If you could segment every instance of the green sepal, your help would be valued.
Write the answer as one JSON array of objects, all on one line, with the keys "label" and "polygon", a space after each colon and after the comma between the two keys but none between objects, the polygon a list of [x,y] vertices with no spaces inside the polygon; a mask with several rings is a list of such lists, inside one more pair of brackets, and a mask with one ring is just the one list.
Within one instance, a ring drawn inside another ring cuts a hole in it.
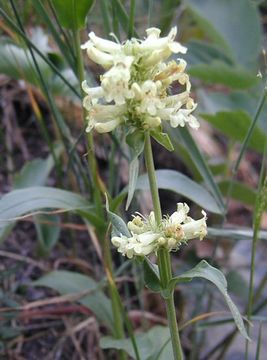
[{"label": "green sepal", "polygon": [[174,148],[172,143],[167,133],[163,133],[161,130],[157,129],[155,130],[150,131],[151,136],[161,145],[169,151],[174,151]]},{"label": "green sepal", "polygon": [[130,148],[131,156],[131,160],[129,166],[129,176],[128,195],[126,203],[126,210],[128,209],[133,198],[139,173],[139,157],[143,151],[144,149],[144,133],[138,130],[136,130],[133,132],[128,134],[126,138],[127,143]]},{"label": "green sepal", "polygon": [[152,263],[149,259],[145,257],[143,262],[144,278],[145,283],[146,287],[155,292],[161,292],[162,290],[159,274],[158,266],[157,265]]},{"label": "green sepal", "polygon": [[114,236],[119,236],[123,235],[127,237],[130,237],[131,235],[128,229],[126,224],[123,219],[116,214],[114,213],[109,210],[109,204],[107,194],[106,197],[106,209],[108,216],[112,226],[112,232]]}]

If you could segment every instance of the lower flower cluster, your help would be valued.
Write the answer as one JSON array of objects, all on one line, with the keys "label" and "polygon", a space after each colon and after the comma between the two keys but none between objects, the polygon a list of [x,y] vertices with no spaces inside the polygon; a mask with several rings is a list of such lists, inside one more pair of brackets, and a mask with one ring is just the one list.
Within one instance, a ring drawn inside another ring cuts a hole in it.
[{"label": "lower flower cluster", "polygon": [[187,204],[183,203],[177,203],[177,210],[171,216],[167,216],[163,218],[160,224],[156,223],[154,212],[151,212],[149,216],[146,218],[139,214],[133,217],[132,221],[128,222],[127,226],[131,234],[129,237],[123,235],[119,236],[113,236],[111,240],[114,246],[116,246],[118,251],[129,258],[136,256],[147,256],[153,253],[156,253],[160,247],[164,247],[170,251],[177,251],[181,245],[191,239],[198,238],[201,240],[207,235],[207,229],[206,220],[207,218],[206,213],[202,210],[203,217],[199,220],[195,220],[188,216],[189,208]]}]

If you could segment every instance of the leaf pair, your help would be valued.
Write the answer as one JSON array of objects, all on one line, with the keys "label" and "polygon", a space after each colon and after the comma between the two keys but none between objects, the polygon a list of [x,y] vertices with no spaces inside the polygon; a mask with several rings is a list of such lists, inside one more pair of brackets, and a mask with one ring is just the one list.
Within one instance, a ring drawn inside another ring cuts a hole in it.
[{"label": "leaf pair", "polygon": [[249,338],[244,325],[243,320],[236,306],[231,299],[227,291],[227,282],[225,277],[221,271],[210,265],[204,260],[203,260],[196,266],[192,269],[182,274],[171,279],[167,289],[162,289],[158,271],[157,265],[151,263],[148,259],[145,259],[144,264],[144,277],[147,287],[156,292],[161,292],[163,297],[167,297],[173,292],[176,285],[182,282],[187,282],[191,281],[195,278],[202,278],[207,280],[213,283],[222,294],[228,306],[236,325],[242,336],[249,340]]}]

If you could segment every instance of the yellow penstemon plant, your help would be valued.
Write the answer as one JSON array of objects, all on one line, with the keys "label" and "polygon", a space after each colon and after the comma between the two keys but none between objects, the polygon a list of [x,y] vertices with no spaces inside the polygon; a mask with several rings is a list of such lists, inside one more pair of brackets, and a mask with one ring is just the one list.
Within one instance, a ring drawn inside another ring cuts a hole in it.
[{"label": "yellow penstemon plant", "polygon": [[[178,250],[183,243],[195,238],[203,239],[207,234],[206,213],[202,211],[203,217],[195,221],[188,215],[189,211],[188,204],[178,202],[176,211],[169,216],[162,216],[152,152],[150,137],[158,134],[156,138],[161,144],[162,124],[167,121],[174,128],[187,125],[193,129],[198,129],[200,125],[193,113],[197,105],[190,95],[191,85],[186,69],[187,64],[185,60],[174,56],[186,53],[187,49],[175,40],[177,30],[174,26],[166,37],[160,37],[160,30],[156,28],[150,28],[146,30],[147,36],[142,40],[133,38],[122,43],[118,43],[114,35],[114,41],[103,39],[90,32],[89,39],[82,47],[93,62],[102,66],[104,71],[100,78],[100,85],[96,87],[90,87],[85,80],[82,87],[86,95],[83,101],[83,105],[87,112],[88,125],[86,129],[87,133],[94,130],[100,133],[107,133],[119,128],[128,135],[141,134],[141,145],[136,153],[144,152],[145,159],[154,209],[147,217],[137,213],[122,231],[121,225],[111,238],[111,242],[123,256],[130,258],[140,258],[151,267],[151,271],[158,277],[159,287],[165,300],[169,326],[171,336],[174,359],[183,359],[183,355],[176,318],[173,296],[173,287],[177,282],[195,277],[203,277],[215,283],[225,298],[232,313],[237,326],[242,334],[247,337],[241,316],[227,293],[224,275],[204,261],[188,272],[179,277],[173,278],[171,269],[170,252]],[[147,259],[150,254],[155,254],[157,258],[157,268]],[[180,92],[170,94],[174,83]],[[134,138],[131,142],[133,148],[137,147]],[[211,270],[213,276],[208,275]]]}]

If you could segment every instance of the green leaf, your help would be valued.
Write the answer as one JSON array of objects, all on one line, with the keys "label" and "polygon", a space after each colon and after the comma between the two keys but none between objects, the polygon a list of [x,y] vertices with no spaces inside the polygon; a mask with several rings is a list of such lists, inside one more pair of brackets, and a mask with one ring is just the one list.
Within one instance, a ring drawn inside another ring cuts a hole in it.
[{"label": "green leaf", "polygon": [[229,0],[225,1],[217,0],[186,0],[186,1],[198,24],[210,39],[224,48],[224,50],[232,56],[236,62],[248,67],[256,64],[261,47],[262,34],[260,18],[258,10],[255,4],[249,0]]},{"label": "green leaf", "polygon": [[[122,4],[121,0],[113,0],[114,3],[116,7],[116,16],[117,16],[122,27],[126,34],[127,32],[128,34],[129,24],[129,17],[127,12],[123,4]],[[136,38],[140,38],[140,37],[137,32],[136,29],[133,29],[133,34]]]},{"label": "green leaf", "polygon": [[[216,202],[213,197],[205,188],[179,172],[172,170],[156,170],[156,176],[159,189],[163,189],[172,191],[181,195],[191,200],[205,209],[213,213],[220,214],[222,213]],[[146,173],[138,178],[137,185],[137,189],[145,190],[149,189],[149,183],[148,178]]]},{"label": "green leaf", "polygon": [[159,275],[158,265],[152,263],[147,257],[145,257],[143,262],[144,278],[145,283],[147,287],[151,290],[155,292],[159,292],[162,290]]},{"label": "green leaf", "polygon": [[178,128],[174,129],[175,128],[168,127],[168,131],[175,146],[181,143],[187,152],[201,175],[204,182],[212,194],[222,214],[224,213],[224,203],[222,195],[218,186],[215,181],[210,169],[204,157],[198,147],[195,141],[189,131],[186,127],[182,128]]},{"label": "green leaf", "polygon": [[208,43],[200,40],[193,39],[186,43],[188,51],[183,57],[187,62],[190,70],[191,66],[197,65],[202,63],[209,64],[216,60],[222,62],[227,65],[231,65],[234,66],[234,62],[217,44]]},{"label": "green leaf", "polygon": [[257,347],[255,360],[260,360],[260,357],[262,345],[262,329],[263,325],[262,322],[260,322],[258,335],[257,338]]},{"label": "green leaf", "polygon": [[[62,85],[66,88],[67,86],[68,91],[71,90],[71,98],[75,93],[75,98],[80,98],[80,95],[78,91],[62,74],[51,60],[44,54],[39,49],[38,45],[36,46],[27,36],[24,32],[7,14],[0,6],[0,13],[8,27],[24,41],[27,46],[32,48],[44,62],[48,65],[55,75],[60,78]],[[4,65],[5,69],[9,65],[9,61],[13,60],[11,56],[5,57],[5,53],[0,50],[1,54],[0,59],[3,60],[3,64],[0,60],[0,72],[2,71],[1,69]],[[28,58],[32,59],[32,58],[28,51]],[[76,85],[80,85],[77,82],[77,78],[74,77],[76,81]],[[14,67],[14,72],[16,75],[17,71]],[[24,73],[22,78],[25,78]],[[52,87],[53,83],[49,85]],[[17,64],[21,64],[18,61]],[[9,75],[12,77],[14,75]],[[40,69],[39,62],[38,64]],[[35,75],[33,72],[32,75]],[[35,77],[36,80],[36,75]]]},{"label": "green leaf", "polygon": [[55,9],[59,22],[63,27],[73,29],[80,29],[85,27],[85,23],[86,17],[91,8],[94,3],[94,0],[78,0],[80,1],[72,0],[52,0],[53,5]]},{"label": "green leaf", "polygon": [[49,160],[39,159],[38,158],[26,163],[18,174],[15,175],[13,183],[13,187],[16,189],[29,187],[37,185],[43,186],[44,185],[51,170],[54,164],[51,154]]},{"label": "green leaf", "polygon": [[[47,159],[39,159],[37,158],[31,161],[26,163],[20,171],[14,176],[13,185],[15,189],[23,188],[38,185],[44,185],[49,175],[55,164],[52,155],[48,155]],[[0,241],[3,241],[11,231],[15,223],[16,222],[11,222],[5,226],[1,226],[2,224],[0,223]],[[59,143],[54,149],[56,158],[62,153],[63,147]]]},{"label": "green leaf", "polygon": [[150,132],[151,136],[161,145],[167,149],[169,151],[173,151],[174,149],[173,145],[168,135],[168,134],[160,132],[162,131],[157,131],[155,130]]},{"label": "green leaf", "polygon": [[246,205],[254,207],[256,198],[257,191],[237,181],[233,181],[231,185],[231,182],[228,180],[224,180],[219,182],[219,187],[223,194],[227,197],[228,193],[229,186],[233,186],[232,187],[231,196],[231,198],[241,202]]},{"label": "green leaf", "polygon": [[[171,344],[170,339],[170,333],[168,327],[156,326],[144,333],[139,333],[135,336],[140,355],[140,359],[145,360],[149,359],[158,360],[173,360],[173,356]],[[103,337],[100,341],[100,345],[102,349],[110,349],[123,350],[127,352],[131,358],[136,359],[133,347],[130,339],[117,339],[110,337]]]},{"label": "green leaf", "polygon": [[[0,46],[0,72],[17,80],[23,79],[33,85],[38,87],[40,86],[39,81],[31,55],[29,50],[10,43],[2,43]],[[42,54],[43,58],[35,52],[35,58],[38,66],[43,76],[49,85],[49,87],[53,94],[63,95],[73,98],[73,91],[77,93],[74,87],[77,87],[78,83],[76,78],[72,71],[68,67],[60,72],[48,59],[47,54]]]},{"label": "green leaf", "polygon": [[67,60],[72,69],[75,70],[74,63],[74,58],[71,53],[72,50],[74,54],[74,48],[72,49],[68,48],[66,41],[66,39],[59,30],[57,26],[55,26],[55,22],[51,15],[47,10],[43,1],[39,0],[33,0],[32,3],[33,7],[47,27],[50,31],[53,38],[53,39],[59,48],[65,60]]},{"label": "green leaf", "polygon": [[247,282],[244,278],[239,272],[233,270],[229,272],[226,277],[228,285],[228,291],[244,299],[245,300],[247,299],[249,291],[249,287]]},{"label": "green leaf", "polygon": [[[23,78],[28,82],[38,87],[39,83],[35,70],[33,62],[31,58],[29,50],[25,49],[13,44],[9,43],[2,43],[0,46],[0,72],[11,77],[12,78],[18,80]],[[36,59],[44,77],[46,78],[51,75],[51,71],[48,65],[36,53]]]},{"label": "green leaf", "polygon": [[126,204],[126,209],[127,211],[129,207],[133,198],[135,190],[138,177],[139,173],[139,161],[137,157],[135,157],[130,161],[129,168],[129,175],[128,194]]},{"label": "green leaf", "polygon": [[251,73],[239,66],[228,65],[220,61],[215,60],[208,64],[200,64],[192,66],[189,70],[189,74],[200,79],[209,84],[222,84],[234,89],[245,89],[255,85],[259,80],[256,75]]},{"label": "green leaf", "polygon": [[43,286],[51,288],[57,291],[62,295],[80,293],[88,290],[90,292],[76,301],[80,303],[92,310],[100,322],[104,323],[106,325],[112,330],[114,325],[111,304],[110,300],[106,297],[99,287],[99,284],[89,277],[75,272],[59,270],[57,271],[53,271],[42,277],[36,281],[30,284],[34,286]]},{"label": "green leaf", "polygon": [[[14,177],[13,184],[13,188],[17,189],[29,187],[34,186],[43,186],[46,182],[50,173],[55,165],[54,160],[52,155],[48,155],[47,159],[43,159],[37,158],[31,161],[26,163],[20,171]],[[61,144],[54,148],[55,153],[55,157],[59,157],[62,152],[63,148]]]},{"label": "green leaf", "polygon": [[126,205],[126,211],[129,207],[131,202],[134,195],[137,180],[139,172],[139,162],[138,157],[140,156],[144,149],[144,133],[143,133],[138,130],[137,130],[132,133],[128,134],[126,138],[126,141],[130,148],[131,152],[131,159],[129,169],[129,174],[128,195]]},{"label": "green leaf", "polygon": [[231,312],[236,325],[242,336],[249,340],[249,338],[244,325],[243,320],[236,306],[233,302],[228,294],[227,289],[227,282],[223,273],[219,270],[210,265],[203,259],[199,264],[192,269],[170,280],[169,287],[170,291],[172,291],[177,283],[186,281],[190,281],[194,278],[203,278],[211,282],[216,286],[223,296]]},{"label": "green leaf", "polygon": [[112,230],[115,236],[119,236],[123,235],[128,237],[132,236],[131,235],[126,224],[125,223],[122,218],[117,215],[109,210],[109,205],[107,197],[106,198],[106,208],[108,215],[110,221],[112,225]]},{"label": "green leaf", "polygon": [[[208,229],[208,233],[210,238],[217,238],[228,239],[234,241],[245,240],[252,241],[253,237],[253,230],[248,228],[240,228],[240,227],[236,229],[234,228],[229,229],[209,227]],[[259,232],[258,236],[259,240],[267,241],[267,231],[259,231]]]},{"label": "green leaf", "polygon": [[50,251],[57,242],[59,238],[60,232],[60,218],[56,215],[50,215],[42,214],[44,215],[40,215],[34,216],[34,222],[37,233],[40,250],[43,255],[48,255]]},{"label": "green leaf", "polygon": [[[249,92],[234,91],[228,94],[216,92],[217,93],[207,92],[203,90],[198,91],[198,98],[200,103],[204,110],[201,110],[201,112],[213,114],[224,111],[224,112],[228,111],[232,112],[239,111],[243,111],[247,112],[252,119],[254,119],[256,112],[264,86],[264,84],[259,84],[261,85],[253,89],[253,91]],[[265,103],[261,112],[260,112],[257,124],[261,130],[267,133],[267,124],[266,120],[267,114],[267,103]]]},{"label": "green leaf", "polygon": [[158,11],[156,19],[158,19],[160,16],[159,25],[160,30],[161,28],[162,34],[167,34],[165,33],[169,30],[176,13],[176,10],[181,3],[181,0],[164,0],[160,2],[161,6],[161,7]]},{"label": "green leaf", "polygon": [[[237,141],[241,142],[243,141],[252,122],[251,118],[246,112],[242,111],[234,111],[232,112],[219,112],[213,115],[209,114],[200,114],[203,118],[211,123],[216,129],[220,130],[224,134]],[[265,140],[265,136],[257,126],[256,126],[248,144],[249,147],[259,152],[263,152]]]},{"label": "green leaf", "polygon": [[36,212],[51,209],[59,209],[63,211],[74,211],[88,219],[92,223],[97,226],[103,223],[103,221],[95,216],[93,210],[93,206],[90,204],[81,196],[72,192],[55,188],[36,186],[12,191],[4,196],[0,199],[0,228],[9,224],[14,221],[19,217],[26,215],[36,215]]}]

